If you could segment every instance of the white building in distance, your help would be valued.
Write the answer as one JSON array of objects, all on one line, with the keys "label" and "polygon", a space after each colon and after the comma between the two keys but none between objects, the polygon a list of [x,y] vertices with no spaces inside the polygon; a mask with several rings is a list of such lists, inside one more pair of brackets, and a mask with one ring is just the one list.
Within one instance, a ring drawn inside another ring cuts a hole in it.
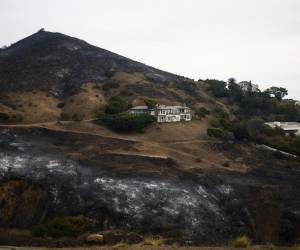
[{"label": "white building in distance", "polygon": [[276,128],[276,127],[280,128],[284,130],[286,134],[291,134],[300,135],[300,123],[296,122],[282,122],[274,121],[276,122],[272,122],[264,123],[267,125],[272,128]]},{"label": "white building in distance", "polygon": [[190,108],[184,105],[182,106],[173,106],[161,105],[157,104],[154,108],[150,108],[147,106],[136,106],[130,109],[128,113],[136,115],[144,114],[148,114],[156,117],[157,118],[157,122],[162,123],[170,122],[191,121],[192,117],[191,110]]},{"label": "white building in distance", "polygon": [[249,81],[243,81],[239,83],[238,84],[243,91],[247,92],[248,91],[253,92],[257,92],[261,91],[259,89],[259,85],[255,84],[254,85],[251,81],[247,82]]}]

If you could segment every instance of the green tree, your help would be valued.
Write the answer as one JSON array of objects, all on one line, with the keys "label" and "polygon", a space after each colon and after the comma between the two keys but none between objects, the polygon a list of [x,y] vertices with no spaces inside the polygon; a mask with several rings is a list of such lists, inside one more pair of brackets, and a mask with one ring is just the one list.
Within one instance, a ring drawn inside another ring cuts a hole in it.
[{"label": "green tree", "polygon": [[149,108],[153,108],[157,105],[157,101],[153,99],[145,99],[144,102]]},{"label": "green tree", "polygon": [[238,86],[237,82],[235,78],[230,78],[229,77],[228,82],[229,95],[232,101],[240,103],[243,99],[243,92],[239,85]]},{"label": "green tree", "polygon": [[288,95],[288,90],[285,88],[281,87],[277,87],[273,86],[273,87],[268,88],[265,92],[271,96],[273,96],[279,100],[281,100],[286,96]]},{"label": "green tree", "polygon": [[155,117],[152,116],[147,114],[134,115],[126,112],[122,112],[124,113],[112,114],[104,114],[99,117],[99,122],[111,129],[118,132],[143,132],[145,128],[147,126],[155,121]]},{"label": "green tree", "polygon": [[207,135],[211,137],[219,138],[223,138],[225,135],[225,133],[223,129],[221,128],[208,128],[207,131]]},{"label": "green tree", "polygon": [[228,95],[227,83],[226,82],[213,79],[208,79],[204,81],[208,86],[209,91],[216,97],[220,98],[221,97],[227,97]]},{"label": "green tree", "polygon": [[111,97],[106,108],[105,109],[105,113],[108,114],[115,114],[123,112],[127,110],[130,106],[127,101],[118,96]]}]

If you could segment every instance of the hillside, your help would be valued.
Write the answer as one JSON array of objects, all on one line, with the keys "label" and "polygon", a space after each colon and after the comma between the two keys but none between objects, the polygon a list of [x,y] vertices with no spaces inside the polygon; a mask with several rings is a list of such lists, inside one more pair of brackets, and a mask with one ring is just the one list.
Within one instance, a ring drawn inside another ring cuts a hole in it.
[{"label": "hillside", "polygon": [[89,44],[84,41],[58,33],[54,33],[42,30],[0,51],[0,111],[3,122],[22,122],[26,123],[59,120],[75,120],[92,118],[95,111],[110,97],[114,95],[120,95],[131,101],[138,102],[140,97],[154,98],[165,103],[185,103],[191,106],[196,105],[198,101],[207,101],[207,97],[193,80],[162,71]]},{"label": "hillside", "polygon": [[[42,30],[0,51],[0,245],[39,246],[57,247],[86,245],[85,238],[90,232],[104,234],[105,244],[112,245],[122,242],[141,244],[151,238],[169,245],[225,245],[238,236],[247,235],[254,243],[295,244],[300,236],[300,177],[299,158],[290,158],[281,154],[262,150],[256,145],[271,142],[273,146],[282,145],[296,155],[299,149],[299,137],[286,135],[281,131],[265,128],[264,121],[277,118],[300,118],[300,110],[293,101],[277,99],[265,93],[242,92],[236,83],[230,85],[224,82],[215,80],[196,81],[159,70],[91,45],[84,41],[61,34]],[[116,131],[101,121],[101,116],[123,115],[129,105],[141,104],[145,98],[152,98],[163,104],[186,103],[194,110],[194,120],[187,122],[158,124],[154,122],[145,127],[143,133],[128,131]],[[112,103],[112,99],[126,109],[111,114],[106,112]],[[208,136],[207,129],[213,127],[219,136]],[[95,121],[96,112],[99,119]]]}]

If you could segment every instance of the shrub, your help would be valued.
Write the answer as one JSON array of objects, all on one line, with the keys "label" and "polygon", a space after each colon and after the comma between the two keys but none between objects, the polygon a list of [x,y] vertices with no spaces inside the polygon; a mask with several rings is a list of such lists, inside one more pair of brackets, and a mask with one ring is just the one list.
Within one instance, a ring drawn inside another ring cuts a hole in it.
[{"label": "shrub", "polygon": [[157,246],[155,247],[159,246],[162,246],[164,244],[164,240],[161,238],[157,239],[145,239],[143,243],[143,245],[148,246]]},{"label": "shrub", "polygon": [[243,121],[244,122],[240,122],[235,124],[234,125],[232,129],[232,133],[233,131],[234,137],[238,140],[246,140],[250,139],[250,134],[249,136],[248,130],[247,123]]},{"label": "shrub", "polygon": [[125,111],[128,110],[129,106],[130,106],[127,101],[124,100],[120,97],[116,96],[111,98],[110,99],[106,108],[105,111],[106,114],[117,114]]},{"label": "shrub", "polygon": [[224,130],[220,128],[208,128],[207,131],[207,135],[211,137],[219,138],[223,138],[225,134]]},{"label": "shrub", "polygon": [[99,120],[106,126],[109,128],[118,132],[143,132],[145,127],[151,123],[155,121],[155,117],[152,116],[147,114],[135,115],[124,112],[124,113],[110,115],[104,114],[105,115],[100,116]]},{"label": "shrub", "polygon": [[251,242],[247,236],[243,236],[241,237],[237,237],[234,241],[233,239],[232,245],[236,248],[246,248],[250,246],[251,244]]},{"label": "shrub", "polygon": [[5,122],[9,120],[9,115],[5,113],[0,113],[0,122]]},{"label": "shrub", "polygon": [[215,111],[218,115],[220,118],[227,119],[228,121],[229,117],[229,113],[222,108],[221,107],[217,107],[215,110]]},{"label": "shrub", "polygon": [[210,111],[203,107],[200,108],[195,112],[196,118],[201,120],[201,119],[206,117],[206,115],[210,114]]},{"label": "shrub", "polygon": [[291,147],[292,147],[296,150],[297,150],[298,153],[300,153],[300,136],[297,136],[291,140]]},{"label": "shrub", "polygon": [[87,231],[88,225],[87,221],[82,217],[58,217],[49,221],[44,224],[38,225],[33,227],[32,230],[33,235],[37,237],[44,237],[48,236],[56,238],[63,237],[75,237]]},{"label": "shrub", "polygon": [[225,130],[229,129],[231,125],[231,123],[229,119],[229,113],[222,109],[222,108],[219,107],[215,109],[216,117],[211,121],[211,125],[214,127],[221,128]]}]

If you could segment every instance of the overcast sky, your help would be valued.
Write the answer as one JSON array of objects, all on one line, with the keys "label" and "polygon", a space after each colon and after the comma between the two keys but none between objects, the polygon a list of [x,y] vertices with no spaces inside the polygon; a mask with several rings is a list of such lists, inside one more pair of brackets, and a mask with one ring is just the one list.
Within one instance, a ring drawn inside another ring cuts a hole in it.
[{"label": "overcast sky", "polygon": [[263,89],[272,85],[284,86],[289,89],[290,97],[300,99],[300,0],[50,0],[0,0],[0,46],[8,45],[35,32],[42,27],[50,31],[56,31],[80,38],[92,44],[112,51],[155,67],[195,79],[213,78],[226,80],[230,77],[234,77],[238,80],[251,80]]}]

